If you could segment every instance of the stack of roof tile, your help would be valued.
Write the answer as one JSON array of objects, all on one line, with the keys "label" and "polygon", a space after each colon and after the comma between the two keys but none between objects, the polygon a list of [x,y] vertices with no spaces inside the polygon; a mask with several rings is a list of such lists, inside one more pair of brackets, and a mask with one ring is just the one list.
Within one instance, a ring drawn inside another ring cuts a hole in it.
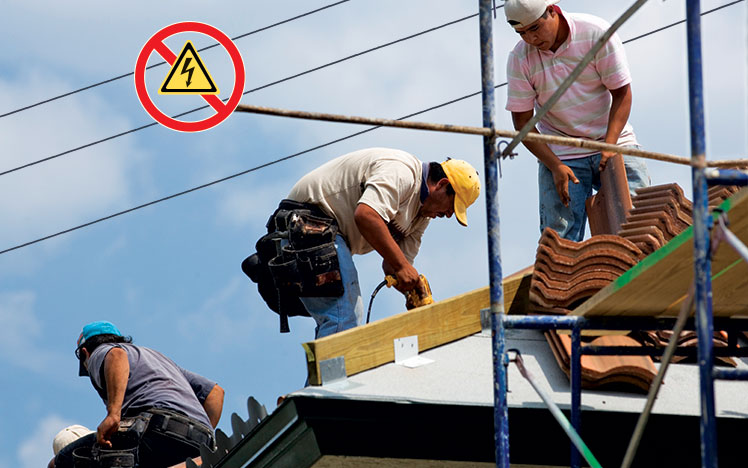
[{"label": "stack of roof tile", "polygon": [[631,199],[633,207],[629,212],[618,234],[634,243],[647,255],[658,249],[689,226],[692,222],[692,202],[685,197],[681,188],[678,184],[673,183],[637,189],[637,195]]},{"label": "stack of roof tile", "polygon": [[536,261],[530,285],[530,301],[536,311],[549,313],[564,314],[614,280],[638,262],[643,256],[643,252],[631,242],[619,236],[607,235],[595,236],[583,242],[579,243],[563,239],[552,229],[546,228],[541,236],[536,254]]},{"label": "stack of roof tile", "polygon": [[[549,227],[542,234],[536,254],[536,260],[530,285],[529,300],[535,312],[565,314],[621,275],[643,258],[658,249],[692,224],[692,203],[684,195],[679,184],[666,184],[639,189],[616,235],[596,235],[581,243],[565,240]],[[652,358],[645,356],[602,356],[584,355],[582,359],[582,388],[597,388],[605,386],[627,384],[647,392],[656,373]],[[626,336],[603,336],[595,338],[590,344],[601,346],[666,346],[672,332],[660,330],[637,332],[634,338]],[[570,337],[549,330],[545,335],[557,361],[564,372],[569,376],[571,346]],[[709,210],[713,209],[739,189],[735,186],[710,188],[708,192]],[[678,341],[679,346],[697,346],[696,333],[682,332]],[[718,330],[714,337],[715,347],[727,346],[726,335]],[[735,367],[735,361],[730,358],[717,358],[719,362]],[[596,219],[599,231],[613,224]],[[677,355],[672,362],[678,362],[690,358]],[[595,221],[590,212],[590,226]]]},{"label": "stack of roof tile", "polygon": [[741,187],[732,185],[734,186],[715,186],[708,189],[708,205],[710,211],[719,206],[723,201],[739,191]]},{"label": "stack of roof tile", "polygon": [[[692,224],[692,202],[684,196],[682,189],[678,184],[672,183],[637,189],[637,195],[631,199],[633,207],[626,216],[626,222],[621,227],[617,234],[633,242],[644,252],[648,255],[659,248]],[[708,189],[708,202],[709,210],[713,209],[740,189],[736,186],[718,186]]]},{"label": "stack of roof tile", "polygon": [[[610,356],[582,355],[581,360],[582,387],[586,389],[625,385],[630,388],[632,386],[647,393],[657,371],[650,356]],[[570,375],[571,340],[569,336],[559,334],[553,330],[545,332],[546,338],[555,357],[563,372],[568,376]],[[620,335],[597,337],[588,344],[595,346],[641,346],[637,341],[629,337]]]},{"label": "stack of roof tile", "polygon": [[[644,346],[666,347],[672,335],[672,331],[668,330],[658,330],[654,331],[636,331],[629,334]],[[698,347],[698,337],[696,331],[684,331],[679,335],[677,343],[679,347]],[[726,332],[722,331],[714,331],[713,336],[713,342],[715,347],[728,347],[728,337]],[[733,358],[715,356],[715,364],[721,364],[732,367],[736,367],[736,362]],[[673,356],[670,361],[674,363],[680,362],[691,363],[696,363],[696,358],[688,356]],[[654,358],[659,360],[659,357]]]}]

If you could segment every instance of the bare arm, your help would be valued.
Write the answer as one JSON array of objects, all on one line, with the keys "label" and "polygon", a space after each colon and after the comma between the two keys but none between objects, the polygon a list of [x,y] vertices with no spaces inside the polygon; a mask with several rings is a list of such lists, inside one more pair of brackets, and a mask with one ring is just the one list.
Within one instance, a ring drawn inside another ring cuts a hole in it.
[{"label": "bare arm", "polygon": [[360,203],[354,213],[354,219],[359,230],[368,243],[383,257],[383,269],[388,273],[388,268],[393,272],[398,280],[397,288],[401,291],[409,291],[418,285],[418,272],[407,260],[405,256],[391,235],[384,221],[378,213],[366,204]]},{"label": "bare arm", "polygon": [[[523,141],[524,146],[540,160],[552,173],[558,195],[564,205],[568,206],[570,199],[568,185],[569,180],[576,184],[580,183],[571,169],[562,163],[560,159],[551,151],[547,144],[539,142],[531,142]],[[520,130],[528,122],[532,119],[535,112],[531,110],[524,112],[512,112],[513,125],[516,130]],[[534,127],[530,133],[539,133]]]},{"label": "bare arm", "polygon": [[[186,462],[183,462],[176,465],[171,466],[170,468],[186,468]],[[199,466],[201,465],[201,457],[195,457],[197,458],[192,458],[192,461]]]},{"label": "bare arm", "polygon": [[97,440],[99,444],[109,447],[112,447],[111,436],[118,430],[121,417],[121,411],[130,371],[128,358],[125,350],[115,347],[108,351],[105,359],[104,366],[105,385],[107,392],[107,416],[100,424],[97,429]]},{"label": "bare arm", "polygon": [[217,426],[221,416],[225,392],[220,386],[216,384],[204,401],[203,406],[207,414],[213,429]]},{"label": "bare arm", "polygon": [[[605,142],[611,144],[617,144],[619,137],[629,118],[632,104],[632,93],[630,83],[620,88],[614,90],[610,90],[612,97],[611,109],[609,115],[608,124],[606,133]],[[616,155],[616,153],[604,150],[601,154],[600,171],[604,169],[608,159]]]}]

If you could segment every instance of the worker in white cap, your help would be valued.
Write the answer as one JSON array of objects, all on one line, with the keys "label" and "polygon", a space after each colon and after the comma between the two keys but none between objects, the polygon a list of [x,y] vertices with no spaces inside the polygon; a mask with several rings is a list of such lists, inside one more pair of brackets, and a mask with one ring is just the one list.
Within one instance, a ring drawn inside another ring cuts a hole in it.
[{"label": "worker in white cap", "polygon": [[[56,457],[60,450],[72,443],[85,436],[93,433],[93,431],[81,425],[71,425],[59,431],[55,436],[53,440],[53,452]],[[54,468],[55,464],[54,463],[55,457],[48,463],[48,468]]]},{"label": "worker in white cap", "polygon": [[[512,113],[514,127],[519,130],[533,117],[535,111],[544,105],[610,26],[602,19],[591,15],[565,12],[557,5],[558,0],[506,0],[504,10],[507,21],[521,38],[509,55],[507,64],[508,94],[506,109]],[[636,137],[628,120],[632,103],[631,77],[621,40],[615,33],[552,108],[538,123],[533,131],[548,135],[583,138],[626,147],[639,147]],[[615,153],[591,151],[587,149],[535,142],[523,143],[538,159],[540,230],[550,226],[566,239],[580,241],[584,238],[586,220],[585,202],[600,186],[600,173]],[[646,164],[638,158],[623,156],[630,191],[633,195],[636,188],[648,186],[650,181]]]}]

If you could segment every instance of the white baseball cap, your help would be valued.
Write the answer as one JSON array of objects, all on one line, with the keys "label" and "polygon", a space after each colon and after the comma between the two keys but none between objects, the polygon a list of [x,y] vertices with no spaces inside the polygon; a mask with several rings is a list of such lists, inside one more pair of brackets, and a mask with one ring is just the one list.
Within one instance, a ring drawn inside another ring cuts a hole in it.
[{"label": "white baseball cap", "polygon": [[548,6],[558,3],[559,0],[506,0],[504,7],[504,11],[508,22],[516,29],[526,27],[538,20],[544,13]]},{"label": "white baseball cap", "polygon": [[53,441],[53,451],[56,456],[60,451],[62,449],[71,443],[86,435],[93,433],[93,431],[81,425],[71,425],[58,432]]}]

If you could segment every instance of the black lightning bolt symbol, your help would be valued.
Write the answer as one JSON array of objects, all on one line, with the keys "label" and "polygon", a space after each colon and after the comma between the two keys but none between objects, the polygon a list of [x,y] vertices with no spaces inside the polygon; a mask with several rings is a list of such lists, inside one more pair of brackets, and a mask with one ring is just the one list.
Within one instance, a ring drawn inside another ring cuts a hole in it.
[{"label": "black lightning bolt symbol", "polygon": [[192,60],[192,59],[193,58],[190,57],[186,58],[181,71],[180,74],[181,75],[188,73],[188,76],[186,84],[189,87],[191,83],[191,78],[194,71],[194,66],[189,68],[190,69],[187,68]]}]

